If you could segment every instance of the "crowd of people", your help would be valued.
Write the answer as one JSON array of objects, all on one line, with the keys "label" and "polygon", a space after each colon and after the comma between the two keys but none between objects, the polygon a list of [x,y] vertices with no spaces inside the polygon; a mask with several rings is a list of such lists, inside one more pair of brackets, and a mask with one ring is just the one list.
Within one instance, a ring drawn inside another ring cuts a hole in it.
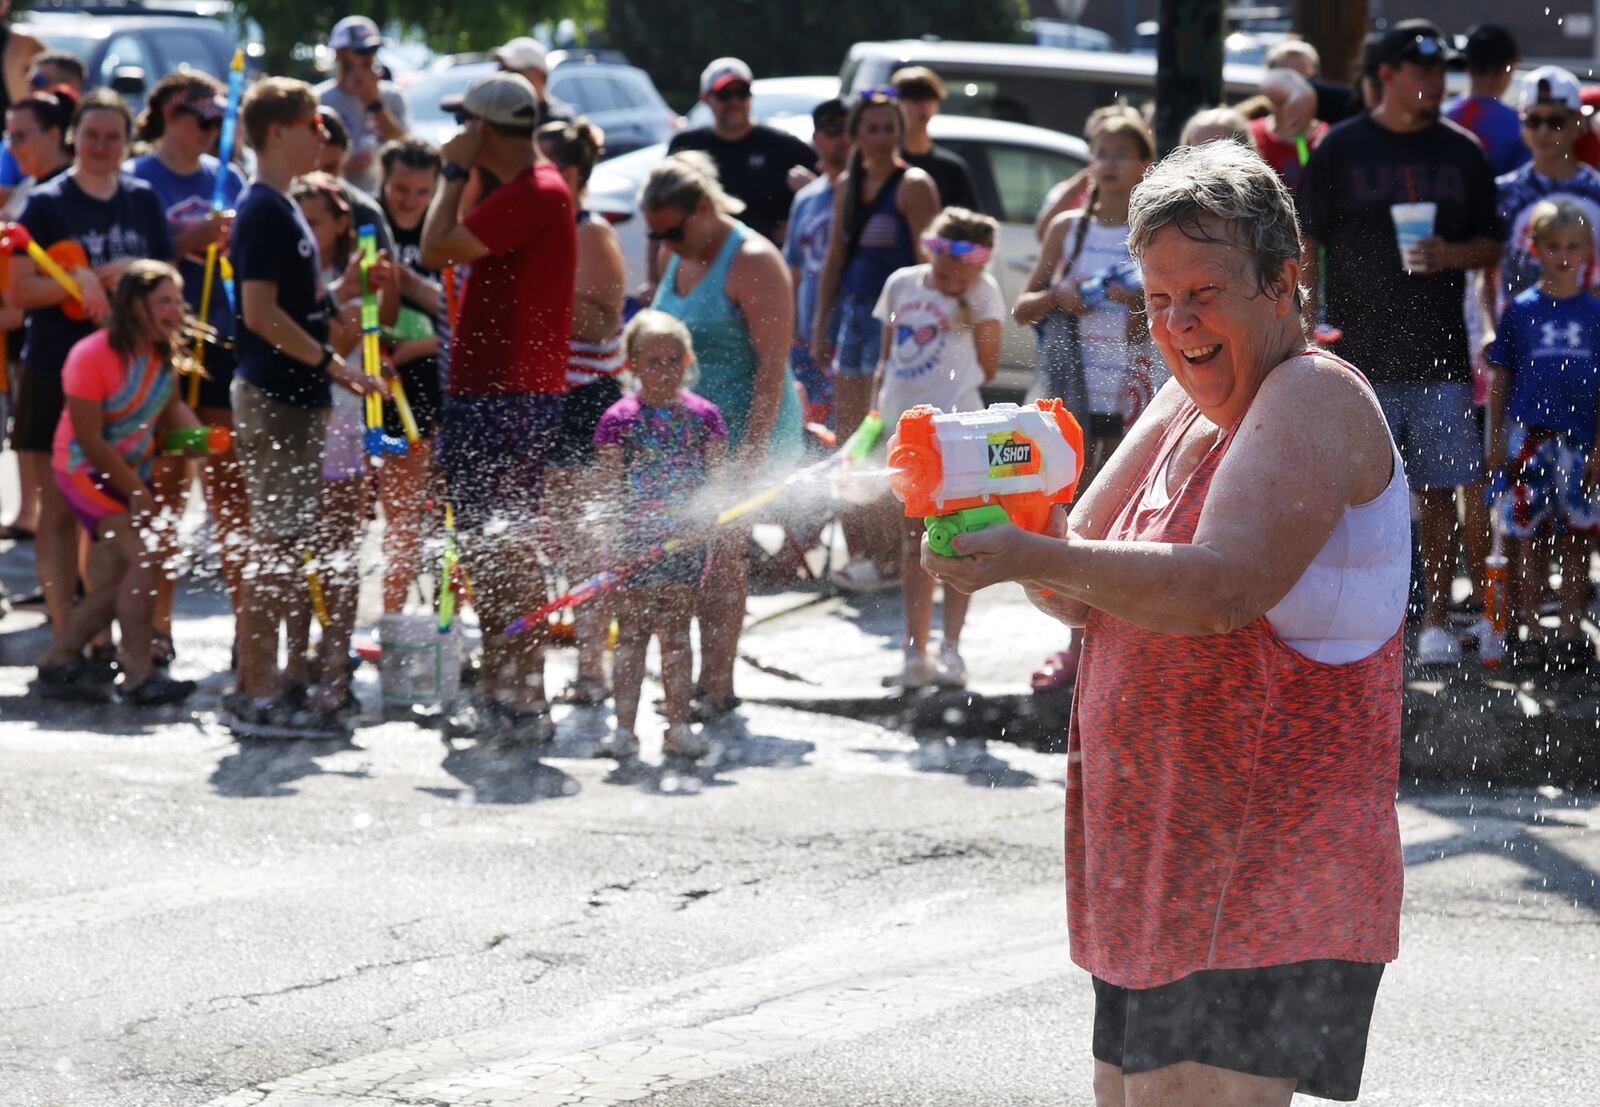
[{"label": "crowd of people", "polygon": [[[242,731],[325,733],[358,711],[349,665],[368,521],[382,514],[382,609],[397,614],[419,599],[426,541],[452,520],[464,570],[456,584],[483,629],[480,679],[451,709],[452,732],[542,744],[555,734],[543,667],[547,629],[518,622],[546,598],[551,564],[570,582],[629,565],[618,586],[574,611],[579,675],[563,695],[589,706],[615,696],[617,724],[604,752],[631,757],[647,644],[661,645],[668,753],[699,753],[702,727],[737,709],[734,672],[747,601],[747,531],[705,526],[715,494],[793,470],[813,425],[843,441],[875,410],[890,424],[914,404],[973,409],[998,366],[1006,317],[1038,332],[1037,395],[1062,397],[1086,431],[1085,489],[1109,467],[1172,377],[1173,357],[1152,334],[1146,284],[1130,250],[1130,202],[1160,160],[1145,113],[1126,105],[1100,107],[1086,120],[1090,165],[1048,195],[1035,226],[1042,248],[1022,294],[1008,305],[989,269],[999,228],[979,207],[970,167],[927,135],[946,88],[931,69],[902,68],[887,85],[817,105],[809,145],[753,119],[751,69],[731,56],[706,65],[699,89],[713,122],[678,134],[639,194],[649,244],[645,287],[630,289],[616,230],[582,203],[605,136],[546,93],[544,47],[520,38],[493,53],[501,68],[446,104],[461,127],[438,149],[412,135],[405,100],[377,68],[378,28],[352,16],[330,34],[336,73],[321,87],[270,75],[252,83],[237,110],[245,153],[219,161],[225,88],[187,68],[161,79],[138,119],[109,91],[86,92],[79,59],[39,48],[6,84],[5,211],[60,267],[12,252],[0,322],[21,338],[10,423],[23,497],[5,536],[31,540],[52,636],[34,686],[45,696],[176,703],[195,687],[170,675],[177,521],[197,470],[237,628],[226,718]],[[1184,132],[1187,148],[1232,142],[1257,154],[1294,198],[1302,248],[1305,333],[1359,367],[1373,384],[1415,494],[1421,561],[1419,662],[1458,664],[1464,640],[1487,662],[1586,669],[1596,660],[1581,628],[1596,515],[1596,228],[1600,199],[1584,91],[1570,72],[1547,66],[1525,76],[1516,106],[1503,102],[1518,51],[1506,30],[1480,25],[1466,40],[1472,95],[1444,103],[1449,43],[1431,23],[1407,20],[1369,38],[1353,84],[1324,81],[1315,49],[1295,39],[1273,48],[1260,98],[1197,113]],[[853,592],[900,586],[906,620],[899,686],[963,685],[964,594],[946,588],[939,644],[932,642],[935,578],[923,567],[919,532],[887,497],[840,513],[850,556],[831,578]],[[1494,535],[1514,562],[1508,632],[1483,609]],[[1040,690],[1076,680],[1077,640],[1034,674]],[[195,458],[195,427],[231,431],[228,448]],[[1540,623],[1553,560],[1561,568],[1557,627]],[[1461,605],[1450,592],[1461,547],[1474,593]],[[618,623],[614,670],[604,664],[613,618]],[[364,356],[377,330],[381,372]],[[1402,242],[1398,221],[1423,219]]]}]

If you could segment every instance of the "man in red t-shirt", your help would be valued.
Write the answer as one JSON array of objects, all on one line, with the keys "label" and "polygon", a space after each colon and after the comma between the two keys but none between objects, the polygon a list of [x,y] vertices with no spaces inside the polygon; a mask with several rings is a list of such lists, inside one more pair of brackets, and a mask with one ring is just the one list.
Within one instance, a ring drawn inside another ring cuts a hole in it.
[{"label": "man in red t-shirt", "polygon": [[[421,245],[423,266],[470,265],[450,346],[438,457],[459,530],[463,561],[471,577],[483,634],[484,662],[478,702],[464,702],[451,720],[460,734],[490,730],[515,740],[547,742],[555,735],[543,683],[542,627],[509,637],[505,629],[519,614],[542,603],[545,583],[531,546],[542,503],[544,460],[557,432],[566,379],[576,272],[576,212],[572,196],[557,171],[532,141],[538,117],[538,94],[521,75],[502,71],[469,86],[456,113],[462,127],[442,148],[442,181],[424,224]],[[460,219],[463,188],[471,169],[502,183]]]}]

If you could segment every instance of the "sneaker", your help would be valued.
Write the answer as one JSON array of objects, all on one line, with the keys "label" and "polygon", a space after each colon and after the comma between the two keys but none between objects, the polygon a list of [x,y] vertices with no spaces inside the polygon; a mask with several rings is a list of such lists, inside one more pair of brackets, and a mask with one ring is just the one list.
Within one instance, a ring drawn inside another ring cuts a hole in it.
[{"label": "sneaker", "polygon": [[590,676],[581,676],[574,679],[560,696],[558,701],[577,706],[590,707],[602,705],[611,696],[611,692],[603,680]]},{"label": "sneaker", "polygon": [[[697,690],[692,698],[690,708],[691,721],[707,724],[715,722],[731,714],[741,706],[742,702],[738,696],[733,695],[720,699],[706,692]],[[664,709],[664,699],[660,706]]]},{"label": "sneaker", "polygon": [[1499,668],[1504,659],[1504,641],[1487,618],[1480,615],[1476,620],[1459,632],[1459,638],[1463,640],[1471,639],[1474,643],[1480,663],[1487,668]]},{"label": "sneaker", "polygon": [[195,691],[197,685],[195,681],[174,679],[161,669],[157,669],[139,683],[131,687],[124,686],[119,692],[119,700],[124,704],[136,706],[157,706],[180,703]]},{"label": "sneaker", "polygon": [[41,665],[37,667],[36,677],[31,687],[34,693],[45,699],[68,701],[81,701],[92,698],[102,703],[109,699],[111,686],[93,677],[89,671],[89,662],[84,658],[76,658],[58,665]]},{"label": "sneaker", "polygon": [[594,758],[609,758],[620,762],[638,759],[640,748],[639,741],[633,731],[618,727],[597,743],[594,752]]},{"label": "sneaker", "polygon": [[882,573],[872,560],[865,558],[856,558],[840,569],[830,572],[828,579],[831,584],[847,593],[866,594],[881,592],[899,585],[898,578]]},{"label": "sneaker", "polygon": [[957,688],[965,687],[967,680],[967,668],[955,643],[946,640],[940,647],[937,664],[938,670],[935,681],[940,687]]},{"label": "sneaker", "polygon": [[684,723],[668,727],[663,740],[662,751],[664,757],[672,757],[696,759],[709,752],[709,747],[703,738],[694,734],[689,724]]},{"label": "sneaker", "polygon": [[933,683],[938,675],[934,662],[924,652],[910,649],[904,651],[904,661],[902,670],[899,675],[886,679],[884,683],[891,686],[899,686],[908,691],[922,689]]},{"label": "sneaker", "polygon": [[444,721],[446,738],[476,738],[489,727],[492,717],[489,712],[487,700],[475,691],[463,690],[449,704]]},{"label": "sneaker", "polygon": [[545,745],[553,742],[557,731],[547,702],[530,709],[519,709],[498,700],[494,700],[489,703],[494,736],[500,743],[524,745]]},{"label": "sneaker", "polygon": [[1421,666],[1442,666],[1459,665],[1462,658],[1460,642],[1448,628],[1435,626],[1425,626],[1419,634],[1416,661]]}]

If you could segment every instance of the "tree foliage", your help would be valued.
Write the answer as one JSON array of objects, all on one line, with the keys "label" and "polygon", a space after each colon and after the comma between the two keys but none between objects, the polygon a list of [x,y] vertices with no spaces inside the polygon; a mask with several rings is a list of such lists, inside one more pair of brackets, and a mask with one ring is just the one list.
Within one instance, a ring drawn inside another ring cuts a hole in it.
[{"label": "tree foliage", "polygon": [[775,4],[768,0],[607,0],[606,34],[609,44],[625,51],[633,63],[649,71],[662,91],[677,104],[695,97],[700,69],[714,57],[733,54],[747,62],[757,76],[836,74],[854,42],[934,35],[951,40],[1016,41],[1020,36],[1017,25],[1026,15],[1026,0],[809,0],[805,3]]},{"label": "tree foliage", "polygon": [[335,22],[350,14],[368,15],[384,28],[397,24],[420,35],[433,49],[446,53],[488,49],[515,36],[528,34],[537,22],[572,17],[581,23],[602,16],[604,0],[363,0],[358,3],[347,0],[236,0],[237,11],[261,24],[270,69],[285,72],[290,52],[296,44],[322,42]]}]

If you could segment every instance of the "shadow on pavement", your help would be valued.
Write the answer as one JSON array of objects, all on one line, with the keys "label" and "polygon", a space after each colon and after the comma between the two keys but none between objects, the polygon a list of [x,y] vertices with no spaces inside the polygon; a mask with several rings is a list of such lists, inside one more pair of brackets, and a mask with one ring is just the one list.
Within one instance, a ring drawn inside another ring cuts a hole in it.
[{"label": "shadow on pavement", "polygon": [[737,782],[722,776],[730,771],[747,768],[794,768],[802,766],[816,747],[813,742],[750,733],[743,719],[736,715],[706,728],[705,736],[711,748],[706,756],[695,761],[674,757],[657,764],[637,760],[617,765],[605,778],[606,783],[634,787],[647,793],[670,796],[693,796],[707,788],[732,786]]},{"label": "shadow on pavement", "polygon": [[300,741],[237,739],[238,748],[220,760],[208,780],[218,795],[233,798],[278,798],[297,794],[299,790],[288,785],[304,778],[321,775],[332,775],[361,780],[369,775],[365,770],[327,770],[315,758],[360,748],[347,738],[319,741]]},{"label": "shadow on pavement", "polygon": [[538,751],[522,746],[503,746],[468,742],[450,747],[440,767],[463,784],[461,789],[422,787],[418,791],[453,801],[509,805],[575,796],[581,789],[577,780],[540,759],[541,754],[548,755],[548,750]]},{"label": "shadow on pavement", "polygon": [[72,702],[45,699],[25,694],[16,696],[0,696],[0,716],[7,724],[30,723],[38,730],[67,733],[92,733],[98,735],[137,737],[187,722],[203,731],[204,725],[192,705],[174,705],[156,708],[124,706],[113,703],[92,701]]},{"label": "shadow on pavement", "polygon": [[1522,886],[1530,895],[1559,896],[1600,916],[1600,873],[1562,849],[1560,843],[1532,832],[1538,828],[1587,830],[1588,823],[1567,817],[1578,807],[1594,807],[1595,797],[1582,798],[1569,794],[1549,798],[1537,792],[1526,795],[1526,802],[1508,805],[1509,796],[1499,795],[1474,801],[1471,794],[1445,796],[1407,795],[1409,804],[1456,822],[1462,829],[1453,837],[1414,844],[1405,848],[1405,865],[1413,867],[1467,854],[1479,854],[1518,863],[1528,870]]}]

